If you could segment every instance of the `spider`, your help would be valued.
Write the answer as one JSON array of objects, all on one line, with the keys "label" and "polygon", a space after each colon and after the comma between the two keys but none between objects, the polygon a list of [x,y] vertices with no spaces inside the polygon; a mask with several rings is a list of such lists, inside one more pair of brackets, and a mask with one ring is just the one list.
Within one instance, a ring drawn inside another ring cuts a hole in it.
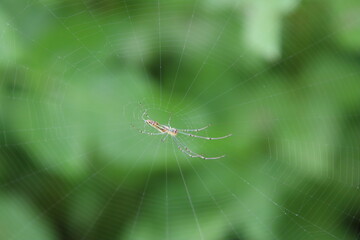
[{"label": "spider", "polygon": [[159,133],[155,133],[149,132],[135,128],[132,124],[132,127],[136,129],[141,133],[151,135],[166,135],[162,139],[163,142],[170,135],[174,140],[179,150],[189,156],[195,158],[200,158],[208,160],[209,159],[217,159],[225,157],[225,155],[214,157],[206,157],[200,154],[194,152],[187,147],[176,138],[178,134],[180,134],[192,137],[204,139],[209,140],[217,140],[226,138],[231,136],[233,134],[229,134],[225,136],[219,137],[207,137],[195,135],[187,132],[198,132],[206,129],[211,125],[209,124],[204,127],[197,129],[177,129],[170,126],[171,115],[166,126],[150,119],[145,119],[144,116],[150,118],[148,114],[146,109],[142,115],[142,119],[145,123],[159,131]]}]

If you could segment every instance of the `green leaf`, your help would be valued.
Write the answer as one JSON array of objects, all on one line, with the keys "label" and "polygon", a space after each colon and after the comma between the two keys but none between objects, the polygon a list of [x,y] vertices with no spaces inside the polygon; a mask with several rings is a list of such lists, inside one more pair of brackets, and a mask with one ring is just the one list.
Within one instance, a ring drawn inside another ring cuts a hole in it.
[{"label": "green leaf", "polygon": [[281,37],[282,33],[281,31],[283,18],[287,14],[292,10],[293,10],[299,1],[297,0],[254,0],[256,1],[251,0],[244,3],[245,29],[244,35],[245,37],[246,45],[250,47],[253,52],[265,59],[271,61],[278,59],[281,55]]},{"label": "green leaf", "polygon": [[0,238],[3,239],[26,240],[32,239],[41,240],[46,240],[57,239],[52,231],[51,226],[47,223],[45,218],[39,212],[34,209],[30,202],[26,201],[21,195],[9,195],[0,194]]},{"label": "green leaf", "polygon": [[342,1],[335,0],[329,1],[331,4],[331,12],[333,19],[332,23],[334,36],[340,46],[344,48],[349,51],[353,51],[359,54],[360,50],[360,27],[359,22],[360,2],[356,0],[352,0]]},{"label": "green leaf", "polygon": [[10,18],[0,6],[0,43],[1,41],[0,48],[0,66],[9,66],[9,63],[14,63],[20,56],[21,55],[23,46],[19,40],[19,37],[16,26],[11,22]]}]

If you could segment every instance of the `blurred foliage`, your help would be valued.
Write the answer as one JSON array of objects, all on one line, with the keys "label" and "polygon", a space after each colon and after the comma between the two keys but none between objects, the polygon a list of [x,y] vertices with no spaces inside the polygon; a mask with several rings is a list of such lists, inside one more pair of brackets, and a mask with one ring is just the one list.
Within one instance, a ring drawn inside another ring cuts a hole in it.
[{"label": "blurred foliage", "polygon": [[[354,0],[339,1],[271,0],[217,1],[213,0],[183,1],[50,0],[18,1],[5,0],[0,2],[0,124],[2,135],[0,139],[0,239],[202,239],[357,239],[359,232],[359,175],[360,97],[359,85],[360,3]],[[230,140],[210,144],[183,138],[192,149],[210,156],[225,152],[227,156],[224,161],[203,161],[186,158],[170,140],[164,143],[152,136],[140,136],[130,125],[143,126],[141,115],[144,108],[149,108],[152,117],[164,124],[172,114],[172,126],[196,128],[210,122],[214,125],[206,134],[215,136],[230,132],[234,135]]]}]

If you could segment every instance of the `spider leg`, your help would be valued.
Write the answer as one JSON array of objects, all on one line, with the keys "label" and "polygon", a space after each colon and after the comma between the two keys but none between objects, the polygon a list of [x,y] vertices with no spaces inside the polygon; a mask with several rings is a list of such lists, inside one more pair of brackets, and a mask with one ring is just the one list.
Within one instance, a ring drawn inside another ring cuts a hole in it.
[{"label": "spider leg", "polygon": [[165,142],[166,138],[170,135],[168,134],[166,134],[165,137],[164,137],[160,140],[163,142]]},{"label": "spider leg", "polygon": [[148,118],[150,118],[148,114],[147,113],[147,109],[145,109],[142,115],[142,120],[145,121],[147,120],[143,117],[146,116]]},{"label": "spider leg", "polygon": [[210,137],[199,136],[197,135],[191,134],[184,132],[179,131],[180,134],[182,134],[192,137],[200,138],[208,140],[215,140],[222,139],[232,136],[232,134],[229,134],[225,136],[219,137],[214,137],[216,138]]},{"label": "spider leg", "polygon": [[212,125],[210,124],[207,125],[207,126],[197,129],[178,129],[179,131],[188,132],[198,132],[203,130],[206,129]]},{"label": "spider leg", "polygon": [[139,129],[132,125],[131,126],[138,131],[143,134],[154,135],[160,135],[165,134],[163,132],[159,133],[155,133],[149,132]]},{"label": "spider leg", "polygon": [[187,155],[193,158],[197,158],[201,156],[195,155],[193,155],[186,151],[181,147],[178,145],[178,147],[177,145],[178,149]]},{"label": "spider leg", "polygon": [[168,125],[170,128],[170,125],[172,117],[172,113],[171,112],[168,120]]},{"label": "spider leg", "polygon": [[216,157],[206,157],[200,154],[194,152],[187,147],[183,144],[177,139],[174,136],[175,141],[177,145],[178,149],[187,155],[194,158],[200,158],[205,160],[209,160],[222,158],[226,156],[224,155]]}]

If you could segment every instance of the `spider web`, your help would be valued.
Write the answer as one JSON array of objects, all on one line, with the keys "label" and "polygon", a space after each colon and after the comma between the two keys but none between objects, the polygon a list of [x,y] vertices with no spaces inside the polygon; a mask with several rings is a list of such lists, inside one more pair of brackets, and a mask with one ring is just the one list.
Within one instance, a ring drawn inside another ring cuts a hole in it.
[{"label": "spider web", "polygon": [[[283,56],[266,62],[247,48],[244,35],[249,29],[243,16],[251,17],[251,4],[227,2],[220,7],[213,1],[54,1],[5,1],[0,11],[0,39],[3,44],[1,61],[1,129],[0,210],[1,214],[0,235],[3,239],[295,239],[356,239],[358,223],[359,156],[358,63],[337,42],[342,35],[354,31],[359,27],[359,17],[353,17],[334,30],[323,26],[311,31],[311,20],[316,23],[327,22],[327,16],[313,15],[322,3],[302,3],[290,15],[289,23],[283,26]],[[228,155],[223,159],[208,161],[189,157],[181,152],[169,136],[163,143],[158,136],[141,135],[129,125],[147,129],[141,117],[145,109],[153,120],[166,124],[171,115],[171,127],[193,129],[212,124],[210,128],[200,133],[207,136],[222,136],[232,132],[230,139],[212,141],[183,137],[179,140],[192,150],[207,156]],[[316,39],[304,37],[297,32],[318,31]],[[314,19],[298,20],[305,15]]]}]

